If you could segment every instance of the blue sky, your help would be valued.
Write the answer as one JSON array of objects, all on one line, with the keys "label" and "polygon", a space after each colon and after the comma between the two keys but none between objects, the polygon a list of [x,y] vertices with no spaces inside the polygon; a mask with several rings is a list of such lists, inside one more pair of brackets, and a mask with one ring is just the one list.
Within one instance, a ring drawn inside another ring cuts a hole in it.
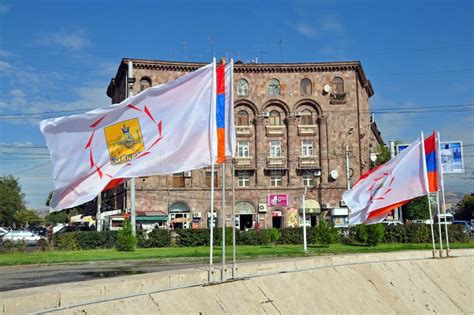
[{"label": "blue sky", "polygon": [[[306,62],[360,60],[376,92],[370,104],[375,112],[386,109],[392,113],[375,115],[385,140],[399,139],[409,143],[423,130],[428,133],[435,129],[440,130],[443,140],[463,140],[466,174],[446,178],[447,190],[473,193],[474,160],[474,137],[474,1],[366,1],[217,1],[10,1],[0,0],[0,175],[11,174],[19,178],[29,207],[43,207],[48,191],[53,189],[49,159],[46,149],[23,147],[44,146],[44,140],[37,126],[39,119],[56,116],[54,114],[28,115],[32,113],[100,107],[111,104],[104,91],[123,57],[186,61],[209,61],[212,55],[232,57],[247,62],[256,58],[264,62]],[[420,114],[404,113],[412,108],[443,106]]]}]

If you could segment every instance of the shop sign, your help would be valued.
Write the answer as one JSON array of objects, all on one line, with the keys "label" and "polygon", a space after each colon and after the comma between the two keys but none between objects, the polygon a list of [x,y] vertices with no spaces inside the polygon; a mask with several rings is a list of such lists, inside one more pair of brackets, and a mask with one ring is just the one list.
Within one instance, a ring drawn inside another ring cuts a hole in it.
[{"label": "shop sign", "polygon": [[297,227],[298,225],[298,210],[295,208],[290,208],[287,213],[288,225],[288,227]]},{"label": "shop sign", "polygon": [[278,206],[287,207],[288,205],[288,195],[286,194],[269,194],[267,197],[267,205],[271,207]]},{"label": "shop sign", "polygon": [[282,211],[277,210],[272,212],[272,217],[281,217],[283,216]]}]

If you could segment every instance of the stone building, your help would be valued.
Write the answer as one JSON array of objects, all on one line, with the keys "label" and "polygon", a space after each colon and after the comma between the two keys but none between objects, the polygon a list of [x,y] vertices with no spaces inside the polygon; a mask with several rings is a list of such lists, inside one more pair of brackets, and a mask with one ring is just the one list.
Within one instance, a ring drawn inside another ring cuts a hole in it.
[{"label": "stone building", "polygon": [[[336,225],[344,225],[347,221],[347,210],[341,202],[341,197],[347,186],[345,150],[347,144],[350,182],[354,182],[361,174],[369,169],[370,158],[378,144],[383,143],[380,133],[371,118],[369,100],[374,93],[371,83],[366,77],[360,61],[286,64],[245,64],[237,62],[234,68],[234,105],[236,122],[237,152],[234,162],[229,158],[226,164],[226,225],[231,226],[232,190],[232,161],[235,168],[235,180],[236,222],[241,229],[255,227],[257,223],[261,228],[294,226],[301,225],[302,198],[305,191],[307,220],[308,224],[315,225],[320,214],[332,218]],[[136,211],[151,211],[162,214],[164,226],[170,225],[176,228],[207,227],[209,223],[211,174],[210,168],[172,175],[136,178]],[[128,78],[128,86],[135,94],[148,87],[164,83],[177,78],[204,65],[200,63],[176,62],[134,59],[123,59],[107,90],[107,94],[112,100],[116,104],[126,98],[128,62],[133,62],[133,78]],[[108,206],[130,208],[130,192],[127,184],[108,193],[106,200],[115,204]],[[222,225],[222,169],[216,166],[215,179],[215,203],[218,225]]]}]

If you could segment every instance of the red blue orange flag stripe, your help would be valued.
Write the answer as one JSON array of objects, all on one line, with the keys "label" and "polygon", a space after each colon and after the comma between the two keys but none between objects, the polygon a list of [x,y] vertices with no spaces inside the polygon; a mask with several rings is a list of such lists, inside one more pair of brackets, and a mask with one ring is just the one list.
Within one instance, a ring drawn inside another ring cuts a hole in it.
[{"label": "red blue orange flag stripe", "polygon": [[438,192],[438,171],[436,151],[436,137],[434,131],[431,136],[430,136],[424,140],[425,154],[427,172],[428,176],[428,180],[429,192]]},{"label": "red blue orange flag stripe", "polygon": [[216,114],[217,136],[217,163],[220,164],[225,162],[225,99],[225,64],[221,62],[221,65],[216,69],[217,91],[217,103]]}]

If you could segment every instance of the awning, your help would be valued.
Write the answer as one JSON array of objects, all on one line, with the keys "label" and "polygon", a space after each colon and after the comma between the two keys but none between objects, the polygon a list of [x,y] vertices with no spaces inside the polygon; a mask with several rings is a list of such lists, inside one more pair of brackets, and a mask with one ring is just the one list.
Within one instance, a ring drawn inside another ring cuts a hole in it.
[{"label": "awning", "polygon": [[[318,214],[321,212],[321,208],[319,203],[315,200],[311,199],[306,199],[305,202],[305,213],[308,214]],[[303,212],[303,208],[300,208],[299,211],[301,213]]]},{"label": "awning", "polygon": [[151,221],[155,222],[162,221],[166,221],[168,220],[168,216],[166,215],[160,215],[158,216],[138,216],[136,217],[136,221],[147,221],[147,222]]},{"label": "awning", "polygon": [[236,214],[253,214],[255,213],[255,209],[252,203],[244,201],[236,204],[235,211]]}]

